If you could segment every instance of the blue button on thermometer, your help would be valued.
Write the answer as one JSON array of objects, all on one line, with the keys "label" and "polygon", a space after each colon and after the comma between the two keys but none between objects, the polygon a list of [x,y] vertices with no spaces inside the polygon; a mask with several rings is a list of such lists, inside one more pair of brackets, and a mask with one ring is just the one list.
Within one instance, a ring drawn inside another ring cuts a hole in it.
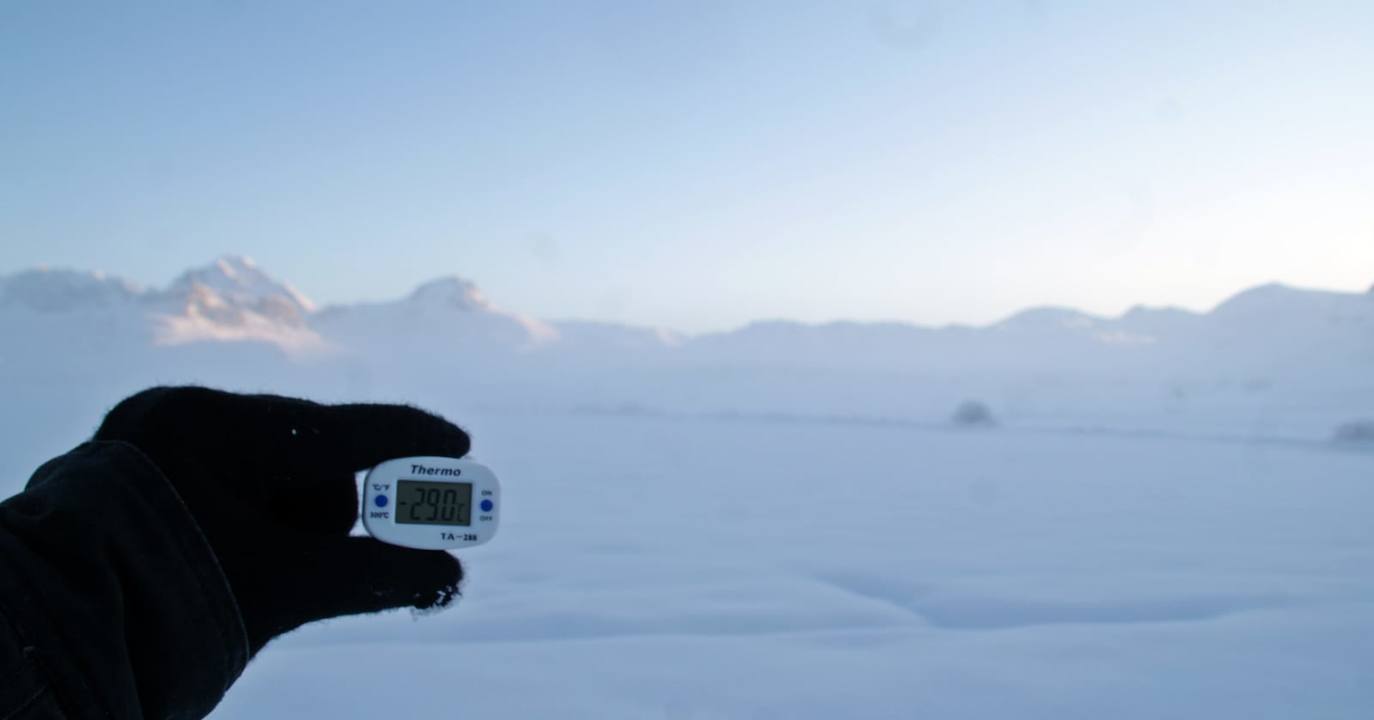
[{"label": "blue button on thermometer", "polygon": [[373,537],[391,544],[420,549],[448,549],[473,546],[488,542],[495,534],[499,525],[500,489],[496,476],[486,467],[471,460],[429,456],[390,459],[371,469],[364,480],[363,525]]}]

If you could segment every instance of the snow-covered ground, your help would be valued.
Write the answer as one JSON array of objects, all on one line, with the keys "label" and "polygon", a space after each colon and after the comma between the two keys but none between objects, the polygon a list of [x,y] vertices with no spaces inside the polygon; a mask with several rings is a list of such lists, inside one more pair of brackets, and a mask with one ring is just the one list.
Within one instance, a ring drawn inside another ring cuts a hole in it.
[{"label": "snow-covered ground", "polygon": [[1320,446],[997,430],[947,431],[894,427],[645,418],[493,416],[470,419],[478,457],[503,471],[507,513],[501,537],[463,555],[471,574],[460,606],[437,616],[416,618],[404,613],[335,621],[306,628],[269,646],[230,693],[215,718],[325,717],[624,718],[1367,718],[1374,710],[1374,457]]},{"label": "snow-covered ground", "polygon": [[[220,720],[314,717],[635,718],[1374,718],[1374,454],[1374,295],[1255,287],[1205,314],[1140,309],[1112,319],[1055,309],[1032,310],[986,328],[764,323],[717,335],[689,337],[652,329],[537,320],[494,307],[467,281],[438,280],[395,302],[321,309],[245,260],[228,258],[152,292],[100,275],[34,271],[0,279],[0,494],[16,492],[35,465],[81,441],[120,397],[150,384],[192,382],[337,400],[409,401],[443,413],[472,431],[475,453],[503,478],[502,532],[491,544],[462,553],[469,577],[460,606],[429,618],[400,613],[315,624],[275,641],[251,665],[214,716]],[[956,429],[950,415],[967,400],[983,403],[990,421]]]}]

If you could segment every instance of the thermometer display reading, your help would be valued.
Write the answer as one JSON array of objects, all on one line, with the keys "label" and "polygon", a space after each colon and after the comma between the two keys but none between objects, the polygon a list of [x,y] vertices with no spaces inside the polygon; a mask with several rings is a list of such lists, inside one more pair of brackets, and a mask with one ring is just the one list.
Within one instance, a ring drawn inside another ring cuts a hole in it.
[{"label": "thermometer display reading", "polygon": [[399,524],[471,525],[473,485],[469,483],[412,481],[401,480],[396,482],[396,513],[395,522]]},{"label": "thermometer display reading", "polygon": [[386,460],[371,469],[363,480],[361,518],[368,533],[379,540],[398,546],[430,550],[443,550],[481,545],[489,541],[496,533],[502,508],[500,483],[490,469],[472,460],[438,456],[414,456]]}]

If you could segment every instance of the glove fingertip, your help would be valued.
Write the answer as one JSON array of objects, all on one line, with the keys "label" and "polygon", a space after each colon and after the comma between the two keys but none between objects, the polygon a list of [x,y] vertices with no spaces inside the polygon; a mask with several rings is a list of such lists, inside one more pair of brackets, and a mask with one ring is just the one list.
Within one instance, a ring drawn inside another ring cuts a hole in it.
[{"label": "glove fingertip", "polygon": [[440,573],[433,576],[441,582],[416,594],[411,607],[418,611],[441,610],[456,602],[461,596],[461,587],[464,576],[464,571],[461,563],[455,556],[443,551],[433,551],[442,556],[441,563],[448,565],[449,569],[447,576]]},{"label": "glove fingertip", "polygon": [[359,564],[360,569],[368,573],[378,600],[392,607],[409,607],[423,609],[448,606],[459,594],[465,571],[457,557],[443,550],[420,550],[390,545],[372,538],[359,540],[354,537],[355,545],[360,551],[355,557],[368,560]]}]

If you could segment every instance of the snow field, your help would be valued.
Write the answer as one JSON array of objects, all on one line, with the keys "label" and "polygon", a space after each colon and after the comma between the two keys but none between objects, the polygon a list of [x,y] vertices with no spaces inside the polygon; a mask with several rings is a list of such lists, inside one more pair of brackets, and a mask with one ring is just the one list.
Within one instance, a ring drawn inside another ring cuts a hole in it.
[{"label": "snow field", "polygon": [[1374,709],[1374,528],[1367,518],[1374,496],[1374,455],[1303,446],[1164,438],[685,419],[491,415],[468,418],[477,456],[502,475],[505,507],[501,535],[489,545],[462,553],[470,574],[460,606],[430,618],[399,613],[319,623],[276,641],[254,661],[215,718],[330,717],[636,718],[1177,717],[1364,718]]}]

